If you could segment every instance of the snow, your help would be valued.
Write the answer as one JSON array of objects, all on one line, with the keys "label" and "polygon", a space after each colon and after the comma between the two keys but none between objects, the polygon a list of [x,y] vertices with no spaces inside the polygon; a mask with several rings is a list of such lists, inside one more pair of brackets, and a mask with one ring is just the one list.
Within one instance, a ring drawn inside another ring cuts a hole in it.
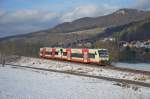
[{"label": "snow", "polygon": [[150,95],[150,88],[132,85],[128,85],[125,87],[119,86],[114,82],[110,82],[102,80],[94,79],[86,77],[82,77],[64,74],[55,73],[43,71],[27,69],[19,68],[12,68],[8,66],[2,67],[0,65],[0,99],[94,99],[144,99],[149,99]]},{"label": "snow", "polygon": [[88,67],[84,65],[86,64],[80,65],[82,64],[76,64],[68,62],[57,61],[42,59],[34,58],[22,57],[22,58],[15,62],[10,63],[13,64],[24,66],[28,66],[42,68],[58,70],[63,71],[75,71],[81,73],[87,74],[89,75],[102,76],[114,78],[124,79],[136,81],[150,83],[150,75],[138,74],[133,73],[129,72],[125,72],[116,70],[109,69],[105,69],[101,67],[97,68],[98,67]]}]

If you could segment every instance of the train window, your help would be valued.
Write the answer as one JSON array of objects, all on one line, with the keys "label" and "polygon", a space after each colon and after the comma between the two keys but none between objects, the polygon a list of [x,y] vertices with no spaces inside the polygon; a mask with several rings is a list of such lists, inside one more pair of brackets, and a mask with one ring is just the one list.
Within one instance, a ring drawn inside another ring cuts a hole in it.
[{"label": "train window", "polygon": [[99,56],[102,57],[108,57],[108,51],[106,50],[99,50],[98,53],[99,51]]},{"label": "train window", "polygon": [[83,54],[77,53],[72,53],[71,55],[72,57],[83,58]]},{"label": "train window", "polygon": [[97,55],[96,51],[95,54],[96,55]]},{"label": "train window", "polygon": [[95,58],[95,54],[93,53],[89,53],[89,58]]},{"label": "train window", "polygon": [[58,55],[58,52],[55,52],[55,55]]},{"label": "train window", "polygon": [[53,53],[50,52],[46,52],[47,55],[51,55]]},{"label": "train window", "polygon": [[63,56],[67,56],[67,52],[63,52]]}]

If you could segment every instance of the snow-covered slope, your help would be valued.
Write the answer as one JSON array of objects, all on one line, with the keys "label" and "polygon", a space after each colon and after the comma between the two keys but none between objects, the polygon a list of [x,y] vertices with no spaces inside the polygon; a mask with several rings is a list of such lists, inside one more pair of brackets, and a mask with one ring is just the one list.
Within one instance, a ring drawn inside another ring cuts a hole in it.
[{"label": "snow-covered slope", "polygon": [[0,66],[0,99],[149,99],[150,95],[150,88],[141,87],[139,86],[129,85],[117,86],[121,84],[119,84],[114,82],[109,82],[102,80],[88,78],[64,74],[55,73],[42,71],[36,71],[28,69],[19,68],[3,67]]},{"label": "snow-covered slope", "polygon": [[38,67],[41,68],[51,69],[63,71],[73,71],[86,74],[98,76],[102,76],[115,78],[124,79],[130,80],[143,82],[150,83],[150,75],[138,74],[133,73],[129,72],[117,71],[119,70],[106,69],[99,67],[100,68],[95,67],[91,67],[83,66],[86,64],[76,64],[68,62],[57,61],[41,59],[36,58],[22,57],[22,58],[15,62],[10,63],[13,64],[24,66]]}]

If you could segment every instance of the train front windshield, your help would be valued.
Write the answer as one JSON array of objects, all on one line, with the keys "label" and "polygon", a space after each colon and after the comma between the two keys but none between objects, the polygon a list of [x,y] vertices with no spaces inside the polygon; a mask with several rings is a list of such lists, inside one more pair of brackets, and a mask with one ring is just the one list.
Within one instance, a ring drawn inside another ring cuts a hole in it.
[{"label": "train front windshield", "polygon": [[108,57],[108,51],[106,50],[98,50],[99,56],[102,57]]}]

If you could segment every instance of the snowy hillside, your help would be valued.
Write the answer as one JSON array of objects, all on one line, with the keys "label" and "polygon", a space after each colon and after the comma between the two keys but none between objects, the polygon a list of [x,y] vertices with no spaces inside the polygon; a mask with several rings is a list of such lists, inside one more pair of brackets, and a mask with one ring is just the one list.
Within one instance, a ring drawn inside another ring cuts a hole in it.
[{"label": "snowy hillside", "polygon": [[42,71],[33,70],[20,68],[12,68],[8,66],[2,67],[0,65],[0,99],[94,99],[144,99],[149,99],[150,95],[150,88],[143,87],[125,84],[123,84],[112,82],[108,82],[103,80],[91,79],[91,78],[75,76],[64,74],[55,73]]}]

